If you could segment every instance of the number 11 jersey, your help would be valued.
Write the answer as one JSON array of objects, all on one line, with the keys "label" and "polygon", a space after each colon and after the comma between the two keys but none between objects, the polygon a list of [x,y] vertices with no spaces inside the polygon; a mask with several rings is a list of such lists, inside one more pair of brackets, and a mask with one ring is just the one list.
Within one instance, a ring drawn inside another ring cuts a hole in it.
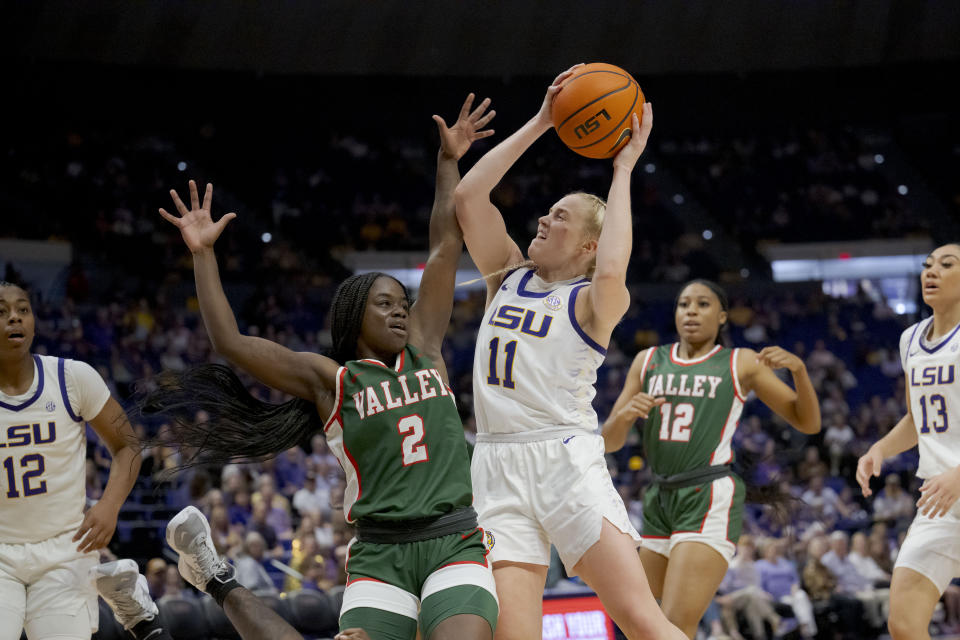
[{"label": "number 11 jersey", "polygon": [[473,375],[475,413],[478,434],[526,434],[572,428],[594,432],[599,425],[592,404],[595,393],[596,372],[607,351],[584,332],[575,318],[575,303],[590,281],[585,278],[546,283],[529,268],[520,268],[508,274],[488,307],[478,332]]}]

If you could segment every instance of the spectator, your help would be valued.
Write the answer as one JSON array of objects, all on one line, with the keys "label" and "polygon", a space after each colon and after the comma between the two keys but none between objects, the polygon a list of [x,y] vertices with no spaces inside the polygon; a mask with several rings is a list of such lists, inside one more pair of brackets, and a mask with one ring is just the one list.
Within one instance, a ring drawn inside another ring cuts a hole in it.
[{"label": "spectator", "polygon": [[817,476],[826,476],[829,470],[826,464],[821,460],[819,449],[815,446],[810,446],[806,448],[803,461],[797,465],[797,479],[801,482],[809,482],[810,478]]},{"label": "spectator", "polygon": [[244,541],[244,553],[236,561],[237,581],[256,595],[277,595],[278,590],[267,572],[264,565],[265,559],[266,544],[263,537],[255,531],[250,531]]},{"label": "spectator", "polygon": [[837,580],[837,591],[842,594],[853,596],[862,602],[867,619],[872,627],[878,630],[882,627],[886,619],[885,610],[888,609],[889,589],[875,590],[871,579],[863,575],[849,557],[849,535],[841,531],[835,531],[830,536],[830,550],[821,557],[821,562],[830,570]]},{"label": "spectator", "polygon": [[167,562],[161,558],[152,558],[147,564],[144,574],[146,578],[150,595],[154,600],[158,600],[164,595],[166,582],[166,578]]},{"label": "spectator", "polygon": [[260,501],[254,506],[250,523],[248,529],[249,531],[258,533],[264,541],[270,557],[275,558],[280,558],[283,554],[283,549],[279,542],[277,534],[273,527],[267,521],[268,507],[264,501]]},{"label": "spectator", "polygon": [[849,554],[850,561],[857,569],[861,575],[872,581],[874,586],[885,587],[889,587],[889,583],[891,578],[891,573],[883,570],[871,556],[868,547],[868,539],[866,534],[858,531],[851,537],[851,550]]},{"label": "spectator", "polygon": [[266,522],[274,529],[278,538],[282,540],[288,540],[292,538],[291,510],[289,500],[276,492],[276,482],[272,474],[263,472],[257,480],[258,491],[251,496],[251,501],[255,509],[260,502],[264,503],[267,508]]},{"label": "spectator", "polygon": [[824,435],[824,443],[830,455],[830,474],[835,477],[840,475],[841,462],[846,458],[850,457],[848,453],[848,445],[855,439],[855,434],[842,413],[833,414],[833,418]]},{"label": "spectator", "polygon": [[781,540],[767,540],[763,550],[763,558],[755,563],[762,589],[776,600],[791,607],[800,625],[800,634],[804,639],[813,638],[817,633],[817,628],[810,599],[807,593],[801,588],[799,575],[795,564],[784,557],[783,552],[786,543]]},{"label": "spectator", "polygon": [[751,535],[741,535],[737,547],[736,555],[731,561],[727,572],[718,591],[719,595],[716,599],[721,608],[721,616],[732,636],[737,629],[736,614],[742,614],[746,620],[753,638],[767,640],[766,625],[768,623],[777,635],[781,635],[789,629],[783,626],[781,617],[774,610],[771,603],[772,597],[762,590],[755,561],[756,549]]},{"label": "spectator", "polygon": [[808,484],[808,489],[802,494],[801,500],[812,508],[818,519],[832,522],[837,514],[836,506],[840,498],[833,489],[825,485],[824,475],[815,475],[810,477]]},{"label": "spectator", "polygon": [[240,489],[233,494],[233,501],[228,508],[228,517],[231,525],[239,525],[246,528],[252,519],[251,495],[244,489]]},{"label": "spectator", "polygon": [[323,513],[329,516],[330,510],[330,492],[328,488],[318,486],[315,472],[309,471],[304,478],[303,485],[293,496],[293,507],[302,515]]},{"label": "spectator", "polygon": [[907,527],[914,517],[915,505],[912,497],[902,490],[899,474],[891,473],[886,476],[884,488],[877,495],[873,502],[874,519],[889,522],[899,529]]},{"label": "spectator", "polygon": [[815,605],[820,604],[825,613],[831,611],[837,615],[840,630],[846,638],[862,638],[861,630],[863,613],[863,605],[859,600],[836,592],[837,579],[821,560],[829,548],[827,539],[823,536],[816,536],[810,539],[807,549],[807,561],[802,572],[803,584],[806,591]]},{"label": "spectator", "polygon": [[172,598],[186,598],[195,599],[194,591],[188,589],[180,575],[177,567],[171,564],[166,567],[164,586],[164,592],[161,601]]}]

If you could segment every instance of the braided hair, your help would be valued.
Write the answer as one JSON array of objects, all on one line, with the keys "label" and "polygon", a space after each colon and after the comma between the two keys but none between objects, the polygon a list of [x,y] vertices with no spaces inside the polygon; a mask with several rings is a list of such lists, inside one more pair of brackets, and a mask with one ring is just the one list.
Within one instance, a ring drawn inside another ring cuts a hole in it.
[{"label": "braided hair", "polygon": [[[145,442],[143,447],[174,446],[191,452],[176,469],[181,469],[199,464],[265,460],[302,443],[324,426],[313,402],[298,397],[279,405],[262,401],[252,395],[234,371],[224,365],[204,364],[177,371],[165,371],[154,378],[155,389],[138,392],[137,408],[142,415],[170,416],[169,431]],[[333,345],[327,355],[341,364],[356,358],[356,348],[369,291],[375,280],[387,274],[375,272],[348,277],[337,289],[331,305],[331,331]],[[209,420],[197,422],[195,417],[200,410],[209,415]]]}]

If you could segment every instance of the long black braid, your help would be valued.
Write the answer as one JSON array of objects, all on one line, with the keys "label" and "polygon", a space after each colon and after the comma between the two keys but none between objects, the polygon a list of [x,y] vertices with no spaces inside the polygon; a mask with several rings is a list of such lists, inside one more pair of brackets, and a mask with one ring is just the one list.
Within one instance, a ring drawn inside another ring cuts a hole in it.
[{"label": "long black braid", "polygon": [[[313,402],[298,397],[280,405],[262,401],[254,397],[230,367],[206,363],[179,371],[165,371],[154,378],[156,389],[141,392],[136,405],[143,415],[162,415],[172,419],[168,432],[146,442],[145,446],[172,446],[191,451],[177,469],[204,463],[222,463],[234,461],[256,461],[270,458],[303,442],[324,426]],[[348,277],[337,289],[331,305],[331,330],[333,346],[327,355],[341,364],[356,358],[356,346],[370,288],[376,279],[387,274],[375,272]],[[199,410],[209,414],[209,420],[197,422],[195,416]]]}]

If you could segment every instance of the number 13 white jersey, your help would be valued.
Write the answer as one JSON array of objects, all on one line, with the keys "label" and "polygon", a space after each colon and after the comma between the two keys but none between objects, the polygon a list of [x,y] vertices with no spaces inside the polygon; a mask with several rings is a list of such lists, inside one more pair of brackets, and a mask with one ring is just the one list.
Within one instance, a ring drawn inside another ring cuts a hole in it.
[{"label": "number 13 white jersey", "polygon": [[475,412],[478,434],[520,434],[560,428],[575,428],[594,432],[598,426],[597,416],[592,406],[595,390],[596,372],[606,354],[606,350],[589,337],[579,325],[574,314],[576,298],[590,282],[582,277],[564,281],[546,283],[530,269],[521,268],[507,275],[485,313],[477,338],[473,377]]},{"label": "number 13 white jersey", "polygon": [[927,479],[960,465],[960,344],[960,324],[944,337],[932,343],[925,338],[932,326],[933,318],[912,325],[902,334],[900,344],[901,359],[909,388],[911,411],[918,434],[919,452],[919,466],[916,476]]}]

